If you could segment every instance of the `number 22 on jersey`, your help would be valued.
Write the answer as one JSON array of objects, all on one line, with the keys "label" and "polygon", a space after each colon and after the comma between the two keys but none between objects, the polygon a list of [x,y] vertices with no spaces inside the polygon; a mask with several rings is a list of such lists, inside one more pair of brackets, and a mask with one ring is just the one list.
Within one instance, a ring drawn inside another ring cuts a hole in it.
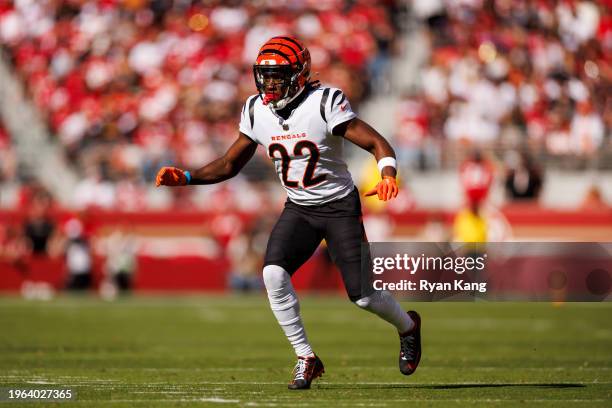
[{"label": "number 22 on jersey", "polygon": [[[299,156],[303,155],[304,150],[308,150],[310,154],[306,168],[303,175],[302,182],[303,187],[307,188],[323,182],[326,178],[325,174],[314,177],[314,174],[320,155],[318,147],[311,141],[303,140],[295,144],[293,151],[293,156]],[[298,181],[288,179],[289,168],[292,160],[285,146],[277,143],[269,144],[268,152],[269,158],[276,158],[276,153],[280,154],[282,170],[282,181],[285,186],[289,188],[297,188],[299,185]]]}]

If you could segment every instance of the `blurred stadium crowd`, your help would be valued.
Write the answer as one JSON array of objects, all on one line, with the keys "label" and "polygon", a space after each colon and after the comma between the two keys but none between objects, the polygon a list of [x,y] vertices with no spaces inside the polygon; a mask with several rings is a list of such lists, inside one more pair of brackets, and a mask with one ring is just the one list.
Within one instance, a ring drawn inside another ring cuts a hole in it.
[{"label": "blurred stadium crowd", "polygon": [[407,95],[400,108],[396,142],[402,147],[404,160],[425,167],[435,167],[456,149],[457,144],[471,144],[496,148],[500,150],[525,149],[549,165],[577,169],[610,167],[612,163],[609,134],[612,127],[612,97],[609,89],[612,84],[612,21],[609,2],[563,0],[557,1],[468,0],[456,1],[433,0],[414,3],[413,12],[425,24],[424,37],[429,42],[430,53],[428,62],[421,72],[421,89],[414,95]]},{"label": "blurred stadium crowd", "polygon": [[[612,100],[610,96],[612,29],[608,3],[569,0],[553,1],[465,0],[460,1],[340,0],[313,1],[65,0],[0,0],[0,41],[15,70],[81,179],[72,200],[75,207],[95,206],[133,210],[170,207],[176,204],[204,209],[230,205],[256,208],[265,201],[268,189],[279,190],[264,154],[258,154],[244,172],[243,182],[209,188],[206,193],[180,190],[160,192],[149,188],[158,167],[170,164],[188,168],[198,167],[221,154],[236,136],[236,117],[246,96],[254,93],[251,65],[259,45],[272,35],[287,33],[301,37],[310,49],[316,74],[321,81],[343,88],[356,108],[370,94],[386,90],[392,57],[412,58],[398,53],[407,19],[421,22],[430,54],[421,70],[420,87],[407,93],[399,105],[393,139],[403,166],[425,170],[458,165],[453,156],[465,146],[501,149],[515,154],[496,156],[513,170],[532,155],[575,168],[610,166],[610,131],[612,123]],[[20,180],[19,167],[8,136],[0,127],[1,179]]]},{"label": "blurred stadium crowd", "polygon": [[[247,96],[255,93],[252,65],[258,49],[268,38],[279,33],[294,33],[308,44],[319,80],[342,87],[356,105],[368,94],[370,82],[388,62],[398,29],[396,19],[397,1],[369,1],[347,2],[338,0],[285,2],[128,0],[124,1],[106,0],[87,1],[73,0],[10,1],[0,0],[0,40],[38,108],[44,114],[49,126],[84,179],[76,190],[75,205],[95,204],[105,207],[139,209],[155,205],[155,198],[148,197],[143,185],[152,181],[159,166],[171,164],[188,168],[199,167],[222,153],[237,136],[237,116]],[[245,174],[253,180],[261,177],[260,167],[269,165],[258,155]],[[177,192],[185,204],[184,193]],[[162,206],[167,202],[158,194]]]}]

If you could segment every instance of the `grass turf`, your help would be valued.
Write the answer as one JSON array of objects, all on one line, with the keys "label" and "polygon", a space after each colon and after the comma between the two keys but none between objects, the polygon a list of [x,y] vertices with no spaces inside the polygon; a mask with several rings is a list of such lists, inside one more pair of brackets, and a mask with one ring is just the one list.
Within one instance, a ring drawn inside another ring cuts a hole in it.
[{"label": "grass turf", "polygon": [[66,386],[76,391],[76,401],[55,403],[0,402],[0,406],[139,407],[214,406],[420,406],[612,406],[612,304],[488,303],[423,303],[408,305],[420,311],[423,318],[424,355],[417,373],[410,377],[401,376],[397,368],[398,341],[392,327],[340,298],[303,297],[302,310],[312,344],[326,365],[326,373],[309,391],[293,392],[286,389],[295,357],[272,316],[264,296],[240,297],[195,296],[191,297],[134,297],[110,303],[93,298],[60,297],[49,302],[34,302],[8,297],[0,298],[0,387],[37,388]]}]

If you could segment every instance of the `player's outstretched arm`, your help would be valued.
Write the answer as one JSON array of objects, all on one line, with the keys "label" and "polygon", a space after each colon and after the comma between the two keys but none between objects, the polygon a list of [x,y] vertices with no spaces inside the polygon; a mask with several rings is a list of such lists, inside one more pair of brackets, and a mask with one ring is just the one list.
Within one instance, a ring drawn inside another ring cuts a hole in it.
[{"label": "player's outstretched arm", "polygon": [[380,200],[387,201],[396,197],[399,191],[395,178],[397,173],[395,165],[395,153],[388,141],[367,123],[357,118],[351,120],[338,125],[333,130],[334,135],[342,136],[353,143],[374,155],[379,164],[379,168],[381,172],[382,181],[377,184],[378,185],[363,195],[367,196],[377,195]]},{"label": "player's outstretched arm", "polygon": [[223,156],[200,168],[189,172],[173,167],[162,167],[159,171],[156,178],[156,185],[177,186],[191,184],[202,185],[218,183],[234,177],[252,157],[256,151],[257,145],[254,141],[242,133],[240,133],[237,139]]}]

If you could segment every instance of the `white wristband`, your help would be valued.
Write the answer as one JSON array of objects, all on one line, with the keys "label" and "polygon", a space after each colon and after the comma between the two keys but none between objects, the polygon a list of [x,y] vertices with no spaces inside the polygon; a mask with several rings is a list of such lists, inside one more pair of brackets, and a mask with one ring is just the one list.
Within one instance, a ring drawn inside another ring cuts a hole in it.
[{"label": "white wristband", "polygon": [[396,159],[392,157],[384,157],[378,161],[378,168],[381,173],[383,169],[383,168],[388,166],[392,167],[396,169]]}]

